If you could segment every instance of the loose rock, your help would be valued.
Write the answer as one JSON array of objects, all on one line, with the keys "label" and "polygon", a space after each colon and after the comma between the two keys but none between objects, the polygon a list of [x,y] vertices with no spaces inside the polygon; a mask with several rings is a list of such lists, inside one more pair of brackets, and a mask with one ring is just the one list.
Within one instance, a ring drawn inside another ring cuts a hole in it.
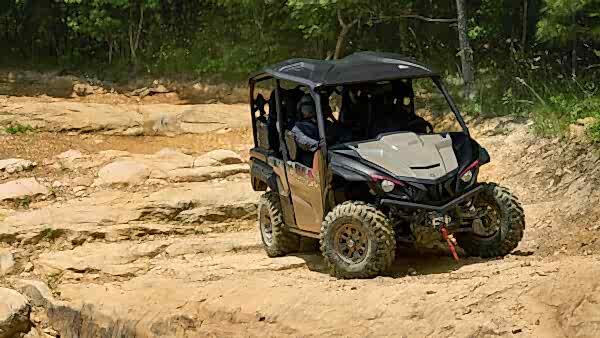
[{"label": "loose rock", "polygon": [[0,276],[2,276],[12,272],[13,269],[15,264],[14,259],[12,253],[8,250],[4,250],[0,249]]},{"label": "loose rock", "polygon": [[21,333],[27,333],[30,329],[31,324],[29,318],[30,311],[31,309],[25,297],[13,290],[5,288],[0,288],[0,315],[0,338],[10,338]]},{"label": "loose rock", "polygon": [[197,158],[194,162],[194,167],[201,167],[214,166],[235,164],[239,164],[243,163],[243,161],[239,154],[229,150],[216,150],[205,154]]},{"label": "loose rock", "polygon": [[25,272],[29,272],[33,271],[34,267],[34,265],[30,262],[29,262],[25,265],[24,270]]},{"label": "loose rock", "polygon": [[79,151],[71,149],[56,156],[57,158],[62,159],[66,159],[71,160],[78,159],[82,157],[83,157],[82,153]]},{"label": "loose rock", "polygon": [[37,165],[37,163],[28,160],[13,158],[10,159],[0,160],[0,171],[4,171],[10,174],[17,172],[19,172],[30,169]]},{"label": "loose rock", "polygon": [[98,183],[105,185],[120,184],[139,184],[149,178],[150,170],[147,166],[142,163],[126,160],[124,161],[118,161],[105,166],[98,172],[99,181]]},{"label": "loose rock", "polygon": [[52,293],[48,286],[44,283],[40,281],[22,279],[18,279],[13,282],[13,286],[23,294],[26,295],[34,306],[41,306],[45,307],[54,300]]}]

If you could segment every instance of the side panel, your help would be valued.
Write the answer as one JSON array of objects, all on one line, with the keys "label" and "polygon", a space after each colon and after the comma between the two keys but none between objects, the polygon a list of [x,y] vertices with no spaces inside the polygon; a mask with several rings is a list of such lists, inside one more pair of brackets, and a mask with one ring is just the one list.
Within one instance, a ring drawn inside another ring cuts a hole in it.
[{"label": "side panel", "polygon": [[268,164],[272,169],[275,174],[279,179],[278,190],[281,195],[289,196],[289,186],[287,180],[283,161],[272,156],[268,158]]},{"label": "side panel", "polygon": [[[298,228],[302,230],[319,233],[323,219],[323,202],[320,176],[318,170],[318,161],[315,161],[315,168],[309,168],[299,163],[288,161],[286,165],[291,192],[294,211]],[[316,154],[315,159],[320,155]]]},{"label": "side panel", "polygon": [[296,219],[294,210],[292,206],[290,191],[286,174],[283,161],[277,158],[273,157],[269,157],[268,160],[269,165],[273,168],[274,175],[276,179],[277,190],[273,190],[279,192],[280,202],[283,210],[284,222],[289,226],[296,226]]}]

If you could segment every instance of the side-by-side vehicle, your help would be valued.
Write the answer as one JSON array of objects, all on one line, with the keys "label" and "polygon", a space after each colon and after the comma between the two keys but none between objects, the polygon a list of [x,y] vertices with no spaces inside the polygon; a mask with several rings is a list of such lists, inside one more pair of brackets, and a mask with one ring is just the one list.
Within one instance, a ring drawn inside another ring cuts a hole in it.
[{"label": "side-by-side vehicle", "polygon": [[[321,250],[330,273],[340,278],[369,278],[385,272],[393,262],[397,243],[424,244],[435,242],[448,244],[455,257],[454,245],[458,244],[466,254],[485,258],[508,255],[522,239],[525,224],[523,210],[517,198],[498,184],[478,182],[479,167],[491,161],[488,152],[473,139],[456,105],[438,75],[427,66],[412,59],[389,53],[362,52],[337,60],[292,59],[267,67],[253,75],[249,80],[254,146],[250,153],[252,187],[258,191],[265,191],[258,208],[259,226],[266,253],[273,258],[297,251],[301,236],[319,239]],[[419,116],[415,110],[415,102],[421,94],[416,95],[412,83],[417,80],[428,81],[444,101],[459,129],[454,131],[438,130],[434,120]],[[295,124],[303,118],[298,106],[299,99],[308,94],[315,101],[319,149],[309,154],[299,147],[292,131]],[[258,84],[269,84],[270,94],[268,99],[256,89]],[[337,97],[335,110],[329,105]],[[301,161],[307,154],[311,162]]]}]

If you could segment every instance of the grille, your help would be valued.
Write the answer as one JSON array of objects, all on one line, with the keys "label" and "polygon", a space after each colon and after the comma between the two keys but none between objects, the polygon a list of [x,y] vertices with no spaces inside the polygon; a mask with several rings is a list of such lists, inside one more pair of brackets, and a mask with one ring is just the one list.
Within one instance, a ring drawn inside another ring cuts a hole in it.
[{"label": "grille", "polygon": [[438,201],[442,203],[446,202],[452,199],[456,196],[456,192],[454,188],[456,185],[456,179],[457,178],[453,177],[441,183],[432,185],[428,185],[427,194],[427,198],[431,201]]}]

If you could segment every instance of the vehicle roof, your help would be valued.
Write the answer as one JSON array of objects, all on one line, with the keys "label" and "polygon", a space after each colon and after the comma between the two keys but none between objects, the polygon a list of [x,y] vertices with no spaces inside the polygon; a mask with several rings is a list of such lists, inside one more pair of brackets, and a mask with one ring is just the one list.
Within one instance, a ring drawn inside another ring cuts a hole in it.
[{"label": "vehicle roof", "polygon": [[338,60],[322,60],[303,58],[294,58],[264,68],[251,76],[250,81],[258,81],[273,78],[295,82],[313,88],[324,86],[331,86],[365,82],[372,82],[398,79],[432,77],[438,75],[430,67],[415,60],[415,59],[392,53],[366,52],[358,52]]}]

